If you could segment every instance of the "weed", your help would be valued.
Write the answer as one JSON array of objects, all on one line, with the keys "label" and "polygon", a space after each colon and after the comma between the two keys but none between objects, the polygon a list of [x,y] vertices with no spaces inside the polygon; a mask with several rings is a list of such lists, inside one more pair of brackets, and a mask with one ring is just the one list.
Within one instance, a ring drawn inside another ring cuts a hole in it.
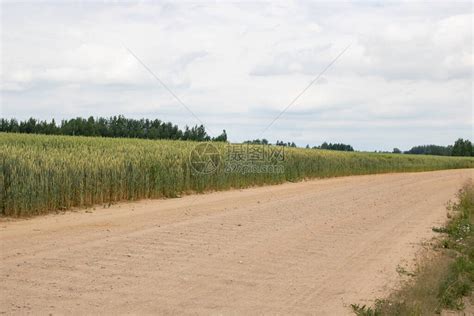
[{"label": "weed", "polygon": [[[451,215],[450,219],[446,226],[433,228],[433,231],[445,234],[442,240],[434,258],[427,258],[419,267],[412,279],[404,284],[401,289],[393,293],[386,300],[379,300],[371,307],[354,304],[351,306],[355,314],[367,316],[376,315],[431,315],[439,312],[444,309],[459,310],[463,308],[463,297],[468,296],[472,293],[474,285],[474,234],[473,230],[474,218],[474,187],[471,181],[458,192],[458,202],[448,204],[447,208]],[[397,273],[408,275],[405,269],[397,266]]]}]

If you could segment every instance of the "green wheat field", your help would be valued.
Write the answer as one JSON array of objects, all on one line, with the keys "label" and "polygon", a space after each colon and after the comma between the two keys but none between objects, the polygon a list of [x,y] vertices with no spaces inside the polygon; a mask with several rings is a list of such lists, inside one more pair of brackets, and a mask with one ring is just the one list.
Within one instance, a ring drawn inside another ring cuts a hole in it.
[{"label": "green wheat field", "polygon": [[[474,167],[474,157],[450,157],[352,152],[340,152],[314,149],[284,148],[284,160],[275,162],[283,166],[282,173],[255,173],[227,172],[221,163],[213,173],[203,174],[194,172],[190,160],[191,153],[198,143],[189,141],[149,140],[20,134],[0,133],[0,214],[4,216],[26,216],[79,207],[85,207],[122,201],[153,198],[176,197],[185,194],[280,183],[315,178],[395,172],[411,172]],[[212,142],[224,162],[230,144]],[[255,164],[264,164],[270,161],[262,161]],[[255,148],[261,145],[250,145]]]}]

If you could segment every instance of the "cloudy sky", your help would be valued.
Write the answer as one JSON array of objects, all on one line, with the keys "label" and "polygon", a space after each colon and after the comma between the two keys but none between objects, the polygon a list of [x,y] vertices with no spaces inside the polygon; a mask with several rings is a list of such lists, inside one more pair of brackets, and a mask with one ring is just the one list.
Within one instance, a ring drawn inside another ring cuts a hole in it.
[{"label": "cloudy sky", "polygon": [[[346,2],[320,1],[248,2],[213,2],[207,1],[167,2],[20,2],[3,1],[1,5],[1,84],[0,117],[25,119],[31,116],[42,119],[119,115],[137,118],[157,118],[183,126],[199,124],[198,120],[161,85],[129,51],[133,52],[205,125],[214,136],[226,128],[231,142],[264,137],[273,142],[277,140],[294,141],[299,145],[318,145],[324,141],[349,143],[359,150],[391,150],[394,146],[405,150],[416,144],[451,144],[457,137],[473,138],[473,8],[471,2],[435,1],[368,1]],[[324,73],[270,128],[266,128],[348,45],[349,47]]]}]

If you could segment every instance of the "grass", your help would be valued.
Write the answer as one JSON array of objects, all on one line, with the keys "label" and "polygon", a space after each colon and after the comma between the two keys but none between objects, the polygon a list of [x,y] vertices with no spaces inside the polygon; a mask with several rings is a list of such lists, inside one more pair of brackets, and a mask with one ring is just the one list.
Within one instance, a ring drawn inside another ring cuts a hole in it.
[{"label": "grass", "polygon": [[[284,166],[283,173],[227,172],[222,163],[213,174],[195,174],[190,165],[189,157],[198,143],[185,141],[124,139],[0,133],[0,216],[30,216],[59,210],[147,198],[174,197],[183,194],[280,183],[288,181],[299,181],[303,179],[394,172],[409,172],[474,167],[474,158],[422,156],[393,154],[340,152],[310,149],[285,148],[285,160],[280,162],[269,161],[273,164]],[[222,160],[226,159],[228,145],[224,143],[212,143],[217,149]],[[260,145],[252,145],[251,148],[258,149]],[[252,162],[257,165],[270,162]]]},{"label": "grass", "polygon": [[376,301],[374,306],[352,304],[352,308],[356,315],[372,316],[379,315],[431,315],[439,313],[444,309],[455,310],[462,310],[464,306],[463,298],[471,295],[474,283],[474,186],[471,181],[458,192],[458,202],[448,205],[450,219],[445,227],[432,229],[436,232],[444,233],[443,237],[436,247],[434,256],[425,259],[418,268],[412,279],[403,285],[401,289],[391,294],[388,298]]}]

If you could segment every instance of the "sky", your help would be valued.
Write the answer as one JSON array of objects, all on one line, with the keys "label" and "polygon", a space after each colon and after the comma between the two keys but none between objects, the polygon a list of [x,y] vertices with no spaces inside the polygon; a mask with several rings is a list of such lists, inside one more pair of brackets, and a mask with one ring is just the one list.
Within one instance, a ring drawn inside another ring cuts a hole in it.
[{"label": "sky", "polygon": [[318,145],[325,141],[349,143],[357,150],[391,150],[395,147],[405,150],[420,144],[452,144],[459,137],[473,139],[473,7],[471,2],[447,1],[275,1],[269,2],[231,1],[139,1],[26,2],[1,1],[0,117],[26,119],[30,117],[49,120],[78,117],[122,115],[133,118],[157,118],[183,126],[203,123],[213,137],[226,129],[230,142],[258,139],[293,141],[299,146]]}]

